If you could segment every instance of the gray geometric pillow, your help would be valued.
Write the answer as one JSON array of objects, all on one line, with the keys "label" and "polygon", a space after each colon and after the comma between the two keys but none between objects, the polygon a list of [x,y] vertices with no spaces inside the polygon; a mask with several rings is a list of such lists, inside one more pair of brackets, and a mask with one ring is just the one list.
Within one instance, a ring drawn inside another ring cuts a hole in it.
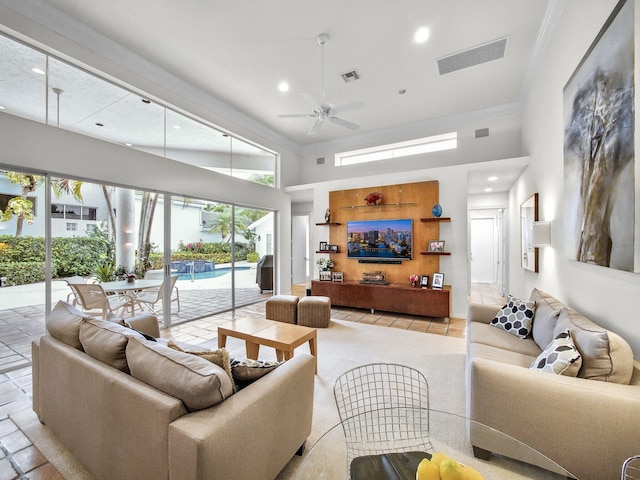
[{"label": "gray geometric pillow", "polygon": [[562,375],[576,377],[580,368],[582,363],[581,356],[574,344],[569,329],[559,333],[556,337],[532,363],[530,369]]},{"label": "gray geometric pillow", "polygon": [[535,301],[522,301],[510,295],[509,294],[507,304],[504,305],[493,320],[491,321],[490,325],[504,330],[511,334],[524,339],[528,336],[531,331],[536,305]]}]

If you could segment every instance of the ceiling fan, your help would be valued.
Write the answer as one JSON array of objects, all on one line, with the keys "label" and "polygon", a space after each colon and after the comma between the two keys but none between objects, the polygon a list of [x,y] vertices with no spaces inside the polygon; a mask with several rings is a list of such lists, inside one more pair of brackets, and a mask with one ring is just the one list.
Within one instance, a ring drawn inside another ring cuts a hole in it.
[{"label": "ceiling fan", "polygon": [[344,112],[360,109],[365,107],[364,103],[360,101],[352,102],[335,107],[326,101],[325,97],[324,78],[324,47],[330,37],[326,34],[321,34],[316,37],[317,43],[321,46],[322,52],[322,101],[318,102],[313,96],[307,93],[299,93],[312,108],[312,113],[300,114],[286,114],[278,115],[279,118],[308,117],[317,118],[307,133],[307,134],[312,135],[316,134],[323,123],[328,120],[330,122],[352,130],[358,129],[359,125],[353,122],[348,121],[338,117],[337,115]]}]

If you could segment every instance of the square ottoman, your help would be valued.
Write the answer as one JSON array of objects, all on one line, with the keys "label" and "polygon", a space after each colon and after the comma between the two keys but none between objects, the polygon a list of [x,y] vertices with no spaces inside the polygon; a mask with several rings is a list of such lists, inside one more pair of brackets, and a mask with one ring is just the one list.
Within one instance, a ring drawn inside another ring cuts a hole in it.
[{"label": "square ottoman", "polygon": [[297,314],[297,306],[299,298],[294,295],[273,295],[266,303],[266,318],[272,320],[278,321],[286,323],[296,324]]},{"label": "square ottoman", "polygon": [[305,296],[300,299],[298,303],[297,314],[297,321],[298,325],[317,328],[325,328],[329,326],[331,315],[331,302],[329,297],[321,296]]}]

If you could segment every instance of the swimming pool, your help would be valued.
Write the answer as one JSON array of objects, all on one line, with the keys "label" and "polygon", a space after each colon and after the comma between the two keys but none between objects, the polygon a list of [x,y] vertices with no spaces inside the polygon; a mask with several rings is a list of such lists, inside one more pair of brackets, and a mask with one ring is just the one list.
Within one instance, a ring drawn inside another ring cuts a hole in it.
[{"label": "swimming pool", "polygon": [[[209,271],[199,272],[193,273],[193,280],[215,278],[222,276],[231,272],[231,267],[222,267]],[[192,280],[192,275],[189,273],[179,274],[178,280]],[[252,267],[246,267],[243,266],[239,267],[235,267],[236,271],[248,270]]]}]

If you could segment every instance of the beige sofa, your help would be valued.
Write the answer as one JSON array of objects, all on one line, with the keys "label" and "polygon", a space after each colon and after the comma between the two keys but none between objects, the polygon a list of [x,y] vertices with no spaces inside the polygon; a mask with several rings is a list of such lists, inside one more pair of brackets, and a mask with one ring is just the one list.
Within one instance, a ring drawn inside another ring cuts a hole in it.
[{"label": "beige sofa", "polygon": [[[607,480],[619,478],[623,461],[628,457],[640,453],[640,366],[627,343],[615,333],[605,330],[544,292],[534,289],[529,300],[535,301],[536,307],[531,334],[523,339],[489,324],[501,308],[476,304],[469,305],[467,321],[467,413],[471,419],[505,433],[542,453],[581,480]],[[515,442],[507,441],[494,431],[471,424],[470,439],[477,457],[486,458],[492,452],[557,471],[553,463],[532,453]],[[532,363],[558,334],[568,329],[581,358],[563,374],[548,373],[529,368]]]},{"label": "beige sofa", "polygon": [[[101,320],[87,320],[80,312],[61,302],[54,309],[47,325],[49,333],[33,344],[33,407],[38,416],[96,479],[173,479],[178,480],[201,479],[240,480],[273,479],[303,445],[311,430],[314,382],[314,360],[310,355],[300,354],[236,393],[226,370],[197,356],[173,350],[159,343],[146,340],[138,333],[123,326]],[[152,315],[131,320],[131,327],[155,337],[159,336],[157,320]]]}]

